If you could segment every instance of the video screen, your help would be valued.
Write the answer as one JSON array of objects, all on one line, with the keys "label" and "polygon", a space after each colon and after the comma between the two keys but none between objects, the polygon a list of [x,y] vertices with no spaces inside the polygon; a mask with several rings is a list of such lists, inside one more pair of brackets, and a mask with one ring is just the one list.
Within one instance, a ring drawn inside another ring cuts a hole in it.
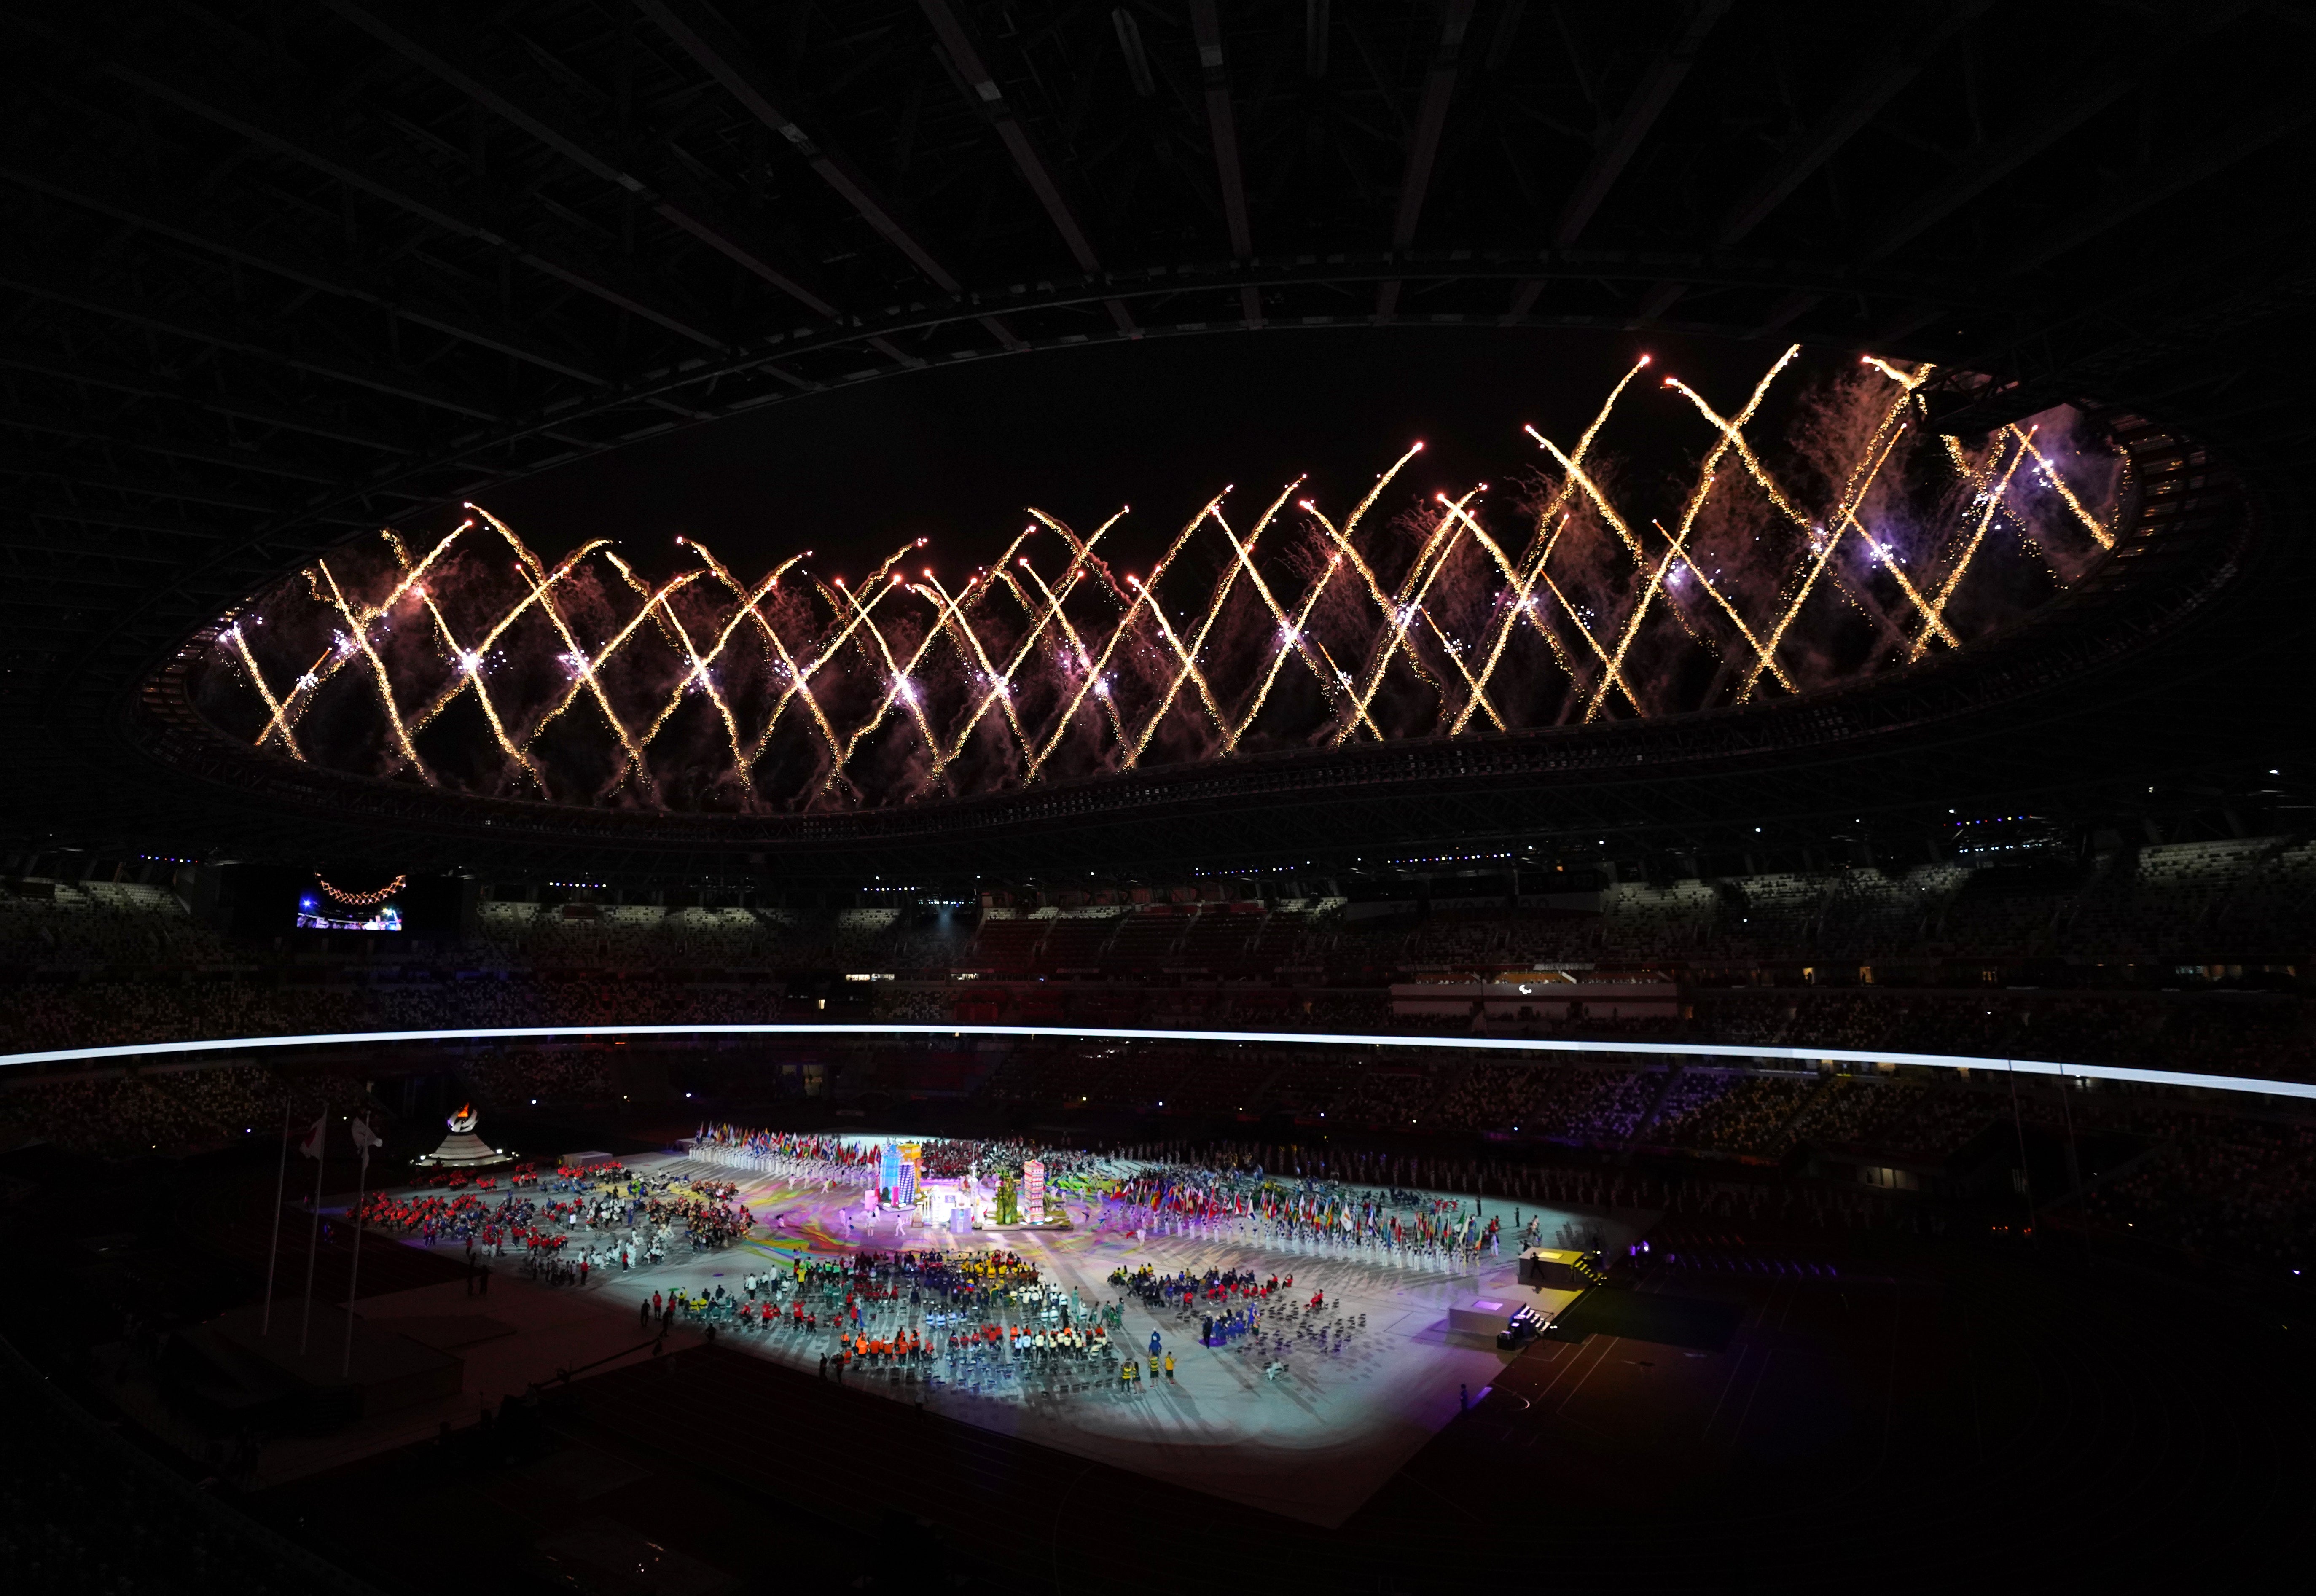
[{"label": "video screen", "polygon": [[364,907],[352,907],[325,899],[318,894],[310,893],[300,896],[295,923],[300,929],[330,931],[399,932],[404,929],[400,909],[391,903]]},{"label": "video screen", "polygon": [[463,895],[471,891],[471,883],[446,874],[415,875],[397,881],[395,871],[368,860],[330,861],[315,868],[250,862],[227,865],[219,889],[218,910],[230,936],[256,939],[309,934],[318,941],[327,932],[396,933],[400,939],[431,940],[459,935]]}]

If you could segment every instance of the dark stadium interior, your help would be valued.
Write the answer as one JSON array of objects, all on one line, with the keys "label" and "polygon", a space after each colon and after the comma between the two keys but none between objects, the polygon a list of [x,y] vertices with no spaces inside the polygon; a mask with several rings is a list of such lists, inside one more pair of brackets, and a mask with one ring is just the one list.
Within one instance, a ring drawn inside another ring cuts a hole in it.
[{"label": "dark stadium interior", "polygon": [[[1387,1593],[1523,1581],[2146,1588],[2290,1578],[2306,1493],[2316,1204],[2316,756],[2309,666],[2313,16],[2292,4],[1457,0],[404,0],[5,5],[0,266],[0,1194],[20,1285],[0,1295],[0,1568],[19,1591],[1144,1590],[1258,1576]],[[1453,1295],[1533,1291],[1543,1333],[1476,1337]],[[1015,1320],[927,1341],[918,1297]],[[861,1304],[909,1323],[853,1360]]]}]

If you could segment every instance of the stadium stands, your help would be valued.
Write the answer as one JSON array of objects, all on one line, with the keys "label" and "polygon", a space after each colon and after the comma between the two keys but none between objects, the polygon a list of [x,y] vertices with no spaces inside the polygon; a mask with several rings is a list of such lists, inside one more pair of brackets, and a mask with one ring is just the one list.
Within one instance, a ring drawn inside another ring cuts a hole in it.
[{"label": "stadium stands", "polygon": [[[467,937],[234,938],[200,919],[170,887],[130,882],[13,879],[0,895],[0,1048],[21,1051],[192,1039],[459,1027],[750,1023],[806,1017],[907,1023],[1475,1034],[2020,1057],[2316,1082],[2316,1044],[2303,977],[2316,919],[2316,845],[2288,836],[2117,850],[2074,865],[1948,862],[1891,873],[1866,867],[1607,885],[1578,900],[1364,916],[1342,896],[1195,901],[1189,889],[1151,892],[1152,902],[991,903],[975,911],[889,904],[834,911],[482,897]],[[1286,1122],[1343,1134],[1490,1137],[1625,1155],[1881,1171],[1885,1181],[1951,1181],[1991,1146],[2100,1128],[2137,1150],[2081,1194],[2083,1219],[2178,1247],[2227,1253],[2232,1228],[2260,1235],[2258,1256],[2282,1258],[2304,1233],[2309,1193],[2292,1171],[2307,1148],[2305,1123],[2260,1109],[2222,1122],[2178,1094],[2071,1093],[2035,1081],[2015,1103],[2007,1083],[1938,1072],[1813,1069],[1806,1057],[1757,1073],[1744,1058],[1691,1057],[1503,1061],[1249,1046],[1056,1041],[949,1054],[823,1052],[814,1086],[1216,1123]],[[0,1138],[46,1139],[111,1158],[213,1146],[324,1101],[388,1108],[355,1081],[321,1064],[222,1058],[215,1067],[147,1066],[0,1084]],[[626,1092],[630,1065],[609,1049],[557,1046],[468,1049],[449,1066],[482,1103],[602,1103]],[[1422,1003],[1438,1012],[1394,1016],[1390,984],[1412,979],[1466,992],[1525,976],[1599,986],[1626,981],[1675,994],[1670,1012],[1643,1016],[1617,1003]]]}]

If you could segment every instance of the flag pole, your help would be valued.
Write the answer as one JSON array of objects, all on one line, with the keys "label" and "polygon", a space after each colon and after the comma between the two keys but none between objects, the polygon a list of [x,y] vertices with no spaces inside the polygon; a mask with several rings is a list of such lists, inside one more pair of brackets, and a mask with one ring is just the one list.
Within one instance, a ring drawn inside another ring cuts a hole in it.
[{"label": "flag pole", "polygon": [[309,1249],[308,1266],[306,1278],[299,1353],[301,1358],[306,1355],[310,1330],[312,1291],[318,1247],[319,1208],[325,1162],[326,1108],[316,1137],[316,1183],[311,1206],[312,1221],[309,1230]]},{"label": "flag pole", "polygon": [[351,1356],[354,1307],[363,1217],[363,1200],[366,1194],[366,1177],[369,1152],[368,1140],[361,1140],[357,1200],[354,1210],[355,1230],[345,1314],[345,1331],[342,1366],[342,1379],[350,1378]]},{"label": "flag pole", "polygon": [[273,1212],[272,1243],[270,1246],[265,1300],[261,1324],[261,1338],[270,1335],[270,1315],[273,1297],[283,1199],[286,1190],[286,1162],[292,1120],[292,1108],[285,1099],[283,1133],[277,1181],[277,1191]]}]

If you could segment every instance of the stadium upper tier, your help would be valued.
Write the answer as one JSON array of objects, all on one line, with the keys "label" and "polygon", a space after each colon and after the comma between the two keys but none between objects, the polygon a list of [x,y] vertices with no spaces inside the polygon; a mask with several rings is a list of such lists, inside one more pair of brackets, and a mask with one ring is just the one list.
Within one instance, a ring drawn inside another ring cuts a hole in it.
[{"label": "stadium upper tier", "polygon": [[1947,864],[1893,876],[1867,868],[1501,897],[1385,897],[1088,904],[856,908],[818,916],[770,909],[513,900],[493,889],[464,939],[237,942],[200,924],[166,888],[100,883],[22,882],[0,906],[0,964],[15,982],[0,1030],[6,1052],[223,1038],[474,1028],[856,1022],[1454,1036],[2052,1059],[2072,1064],[2316,1081],[2301,979],[2315,925],[2316,844],[2277,837],[2147,849],[2052,872]]},{"label": "stadium upper tier", "polygon": [[[2303,965],[2316,940],[2316,841],[2286,834],[2142,847],[2078,862],[1929,864],[1896,873],[1868,866],[1650,883],[1589,877],[1554,891],[1555,877],[1530,872],[1306,884],[1310,896],[1255,896],[1240,882],[989,891],[976,905],[887,892],[888,905],[826,911],[623,901],[615,890],[481,887],[469,935],[376,950],[390,963],[405,953],[437,969],[526,971],[630,969],[748,975],[817,972],[1020,979],[1090,977],[1180,985],[1186,980],[1313,985],[1418,972],[1516,970],[1575,963],[1645,962],[1718,982],[1759,967],[1859,964],[1966,965],[2042,960],[2124,966]],[[107,967],[245,967],[283,960],[272,937],[239,943],[199,921],[166,885],[33,878],[0,884],[0,968],[94,973]],[[316,943],[290,962],[330,961]]]},{"label": "stadium upper tier", "polygon": [[[983,1121],[1015,1113],[1091,1115],[1086,1137],[1146,1140],[1234,1121],[1234,1141],[1264,1144],[1254,1157],[1293,1158],[1286,1140],[1325,1159],[1327,1132],[1349,1131],[1353,1169],[1371,1172],[1394,1146],[1435,1154],[1450,1147],[1466,1179],[1526,1184],[1535,1199],[1759,1214],[1762,1202],[1847,1226],[1892,1222],[1915,1197],[1986,1205],[1998,1226],[2016,1217],[2012,1157],[2026,1137],[2042,1150],[2038,1218],[2262,1268],[2300,1267],[2316,1234],[2316,1186],[2308,1176],[2316,1132],[2298,1104],[2240,1092],[2186,1093],[1997,1071],[1801,1072],[1665,1059],[1487,1059],[1364,1048],[1077,1044],[1048,1039],[963,1055],[866,1046],[829,1062],[771,1068],[745,1054],[684,1059],[688,1112],[720,1113],[699,1098],[762,1104],[814,1069],[822,1090],[786,1107],[808,1118],[845,1099],[967,1098]],[[111,1158],[239,1146],[288,1111],[297,1124],[323,1108],[365,1110],[387,1130],[391,1156],[431,1146],[441,1131],[432,1114],[410,1115],[392,1072],[450,1070],[458,1101],[489,1106],[495,1123],[522,1114],[620,1113],[638,1094],[672,1107],[666,1061],[637,1049],[599,1044],[427,1050],[335,1049],[294,1061],[287,1051],[245,1062],[214,1055],[150,1068],[0,1074],[0,1146],[34,1138]],[[2094,1150],[2096,1180],[2071,1203],[2059,1158],[2071,1133]],[[1810,1177],[1777,1190],[1763,1183],[1770,1166]]]}]

